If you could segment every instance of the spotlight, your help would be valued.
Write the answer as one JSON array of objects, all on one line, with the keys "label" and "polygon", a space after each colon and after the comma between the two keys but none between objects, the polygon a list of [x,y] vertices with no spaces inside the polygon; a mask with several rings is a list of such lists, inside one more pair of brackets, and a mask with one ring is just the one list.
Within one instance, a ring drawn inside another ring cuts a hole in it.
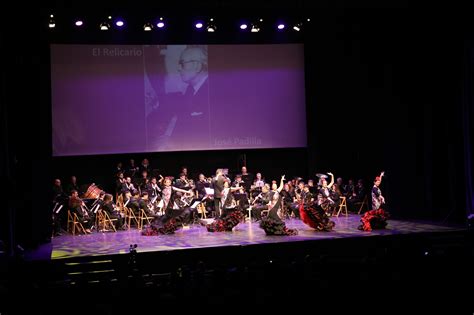
[{"label": "spotlight", "polygon": [[203,23],[201,22],[197,22],[195,25],[195,26],[197,29],[201,29],[203,27]]},{"label": "spotlight", "polygon": [[278,29],[279,30],[283,30],[285,27],[285,25],[281,23],[280,24],[279,23],[277,27]]},{"label": "spotlight", "polygon": [[120,20],[117,20],[115,24],[117,25],[115,26],[122,27],[124,25],[124,21],[123,21],[119,19]]},{"label": "spotlight", "polygon": [[244,23],[240,25],[240,29],[243,30],[247,29],[248,25]]},{"label": "spotlight", "polygon": [[302,27],[302,23],[298,23],[297,25],[296,23],[293,27],[294,30],[298,32],[300,31]]},{"label": "spotlight", "polygon": [[81,20],[77,20],[75,23],[75,25],[79,27],[83,25],[83,21]]},{"label": "spotlight", "polygon": [[49,25],[49,28],[55,28],[55,23],[54,16],[52,13],[50,16],[48,27]]},{"label": "spotlight", "polygon": [[211,18],[208,23],[207,30],[209,32],[215,32],[216,30],[216,26],[215,26],[213,18]]},{"label": "spotlight", "polygon": [[163,17],[160,17],[159,20],[160,21],[156,24],[158,28],[162,28],[166,25],[165,24],[163,20]]},{"label": "spotlight", "polygon": [[110,29],[110,24],[108,22],[104,22],[100,24],[100,30],[105,31]]},{"label": "spotlight", "polygon": [[153,24],[152,24],[148,22],[146,23],[145,23],[143,27],[144,29],[144,31],[151,31],[153,28]]},{"label": "spotlight", "polygon": [[253,33],[259,32],[260,30],[260,25],[262,24],[263,20],[264,19],[259,19],[259,21],[252,24],[251,31]]}]

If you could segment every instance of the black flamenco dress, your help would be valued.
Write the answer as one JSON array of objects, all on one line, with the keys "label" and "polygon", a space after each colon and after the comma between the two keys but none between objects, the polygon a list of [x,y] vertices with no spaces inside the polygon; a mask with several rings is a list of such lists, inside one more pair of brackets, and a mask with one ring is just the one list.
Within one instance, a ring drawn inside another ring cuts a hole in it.
[{"label": "black flamenco dress", "polygon": [[235,205],[235,201],[234,197],[228,188],[224,193],[225,196],[222,215],[209,224],[204,224],[208,231],[209,232],[231,232],[233,228],[239,224],[243,220],[244,215],[240,208]]},{"label": "black flamenco dress", "polygon": [[381,208],[378,209],[369,211],[364,214],[361,219],[362,224],[357,228],[360,230],[367,231],[371,231],[374,229],[384,229],[387,225],[387,221],[389,218],[389,213]]},{"label": "black flamenco dress", "polygon": [[318,231],[330,231],[335,227],[335,222],[330,220],[328,216],[321,206],[317,205],[314,203],[306,203],[308,204],[301,203],[299,209],[300,216],[302,220],[305,224]]},{"label": "black flamenco dress", "polygon": [[279,236],[288,235],[297,235],[298,231],[295,229],[291,229],[287,228],[285,223],[282,221],[277,212],[281,205],[281,196],[277,202],[269,212],[268,215],[262,218],[260,223],[260,227],[265,231],[266,235],[281,235]]},{"label": "black flamenco dress", "polygon": [[191,211],[189,207],[186,207],[178,209],[173,209],[175,196],[174,192],[171,190],[169,201],[167,205],[165,213],[163,216],[155,218],[155,219],[151,225],[145,227],[143,231],[142,230],[142,235],[148,236],[152,236],[168,234],[175,234],[173,233],[184,225],[182,224],[189,224],[191,219]]}]

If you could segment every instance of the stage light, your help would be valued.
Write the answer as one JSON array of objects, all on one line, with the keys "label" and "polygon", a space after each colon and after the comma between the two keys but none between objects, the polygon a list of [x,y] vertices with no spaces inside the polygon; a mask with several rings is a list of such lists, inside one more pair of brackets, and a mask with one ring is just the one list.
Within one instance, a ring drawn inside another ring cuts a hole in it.
[{"label": "stage light", "polygon": [[54,16],[52,13],[50,16],[48,27],[49,25],[49,28],[55,28],[55,23]]},{"label": "stage light", "polygon": [[123,21],[119,19],[120,20],[117,20],[115,24],[117,25],[115,26],[122,27],[124,25],[124,21]]},{"label": "stage light", "polygon": [[308,17],[306,21],[309,22],[312,20],[309,18]]},{"label": "stage light", "polygon": [[112,18],[112,16],[108,16],[107,20],[101,23],[100,26],[100,30],[105,31],[109,30],[111,26],[109,22]]},{"label": "stage light", "polygon": [[83,21],[81,20],[77,20],[75,23],[75,25],[79,27],[83,25]]},{"label": "stage light", "polygon": [[252,33],[255,33],[260,31],[260,26],[263,21],[263,19],[259,19],[259,21],[258,22],[254,22],[252,25],[251,30]]},{"label": "stage light", "polygon": [[151,31],[153,28],[153,24],[152,24],[148,22],[146,23],[145,23],[143,27],[144,29],[144,31]]},{"label": "stage light", "polygon": [[243,30],[247,29],[248,25],[244,23],[240,25],[240,29]]},{"label": "stage light", "polygon": [[159,20],[160,21],[156,24],[158,28],[162,28],[166,25],[165,24],[163,20],[163,17],[160,17]]},{"label": "stage light", "polygon": [[278,29],[279,30],[283,30],[285,27],[285,25],[281,23],[280,24],[279,23],[277,27]]},{"label": "stage light", "polygon": [[197,29],[201,29],[203,27],[203,23],[201,22],[197,22],[195,25],[195,26]]},{"label": "stage light", "polygon": [[298,32],[302,29],[302,23],[297,23],[299,24],[295,24],[293,27],[294,30]]},{"label": "stage light", "polygon": [[213,18],[211,18],[208,23],[207,30],[209,32],[215,32],[216,30],[216,26],[215,26]]},{"label": "stage light", "polygon": [[105,31],[110,29],[110,24],[106,22],[104,22],[100,24],[100,30]]}]

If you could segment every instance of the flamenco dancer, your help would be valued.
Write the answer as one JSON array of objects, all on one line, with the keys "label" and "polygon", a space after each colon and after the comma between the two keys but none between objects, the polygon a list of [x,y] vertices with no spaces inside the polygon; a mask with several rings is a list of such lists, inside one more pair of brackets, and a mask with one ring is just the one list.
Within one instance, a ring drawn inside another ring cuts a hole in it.
[{"label": "flamenco dancer", "polygon": [[222,215],[216,217],[216,218],[213,222],[209,224],[205,224],[205,221],[201,221],[202,225],[206,226],[208,232],[217,232],[232,231],[233,228],[238,225],[241,220],[242,220],[244,215],[239,206],[237,205],[233,192],[238,191],[243,192],[243,187],[229,187],[229,182],[227,179],[224,183],[223,189],[221,193],[221,203]]},{"label": "flamenco dancer", "polygon": [[380,176],[377,176],[374,181],[374,185],[371,192],[372,200],[372,209],[364,214],[361,219],[362,224],[357,229],[365,231],[370,231],[373,229],[381,229],[385,228],[387,224],[387,220],[390,214],[380,207],[385,204],[385,200],[380,189],[380,185],[382,181],[382,177],[384,176],[384,172],[381,172]]},{"label": "flamenco dancer", "polygon": [[163,205],[163,209],[166,209],[164,215],[155,219],[151,225],[145,228],[142,232],[143,235],[150,236],[165,234],[172,234],[181,227],[183,223],[187,223],[190,221],[191,211],[189,207],[178,208],[175,206],[176,192],[180,192],[189,196],[194,196],[192,190],[189,191],[175,187],[171,185],[171,179],[168,177],[164,179],[163,186],[161,190]]},{"label": "flamenco dancer", "polygon": [[[327,213],[322,206],[324,202],[328,202],[329,197],[324,198],[323,194],[323,202],[321,202],[321,196],[319,196],[318,201],[312,201],[307,198],[303,199],[300,204],[299,211],[301,219],[305,224],[318,231],[330,231],[335,227],[335,222],[330,220]],[[331,185],[327,185],[326,179],[322,178],[322,184],[323,188],[321,190],[327,189]],[[334,177],[332,173],[328,172],[328,175],[332,176],[331,184],[332,185]]]},{"label": "flamenco dancer", "polygon": [[272,189],[269,193],[269,202],[268,207],[269,211],[268,215],[262,218],[260,223],[260,227],[265,231],[266,235],[297,235],[298,231],[295,229],[291,229],[287,228],[285,224],[281,219],[278,213],[279,210],[281,210],[282,202],[282,196],[280,193],[284,186],[285,174],[281,178],[280,184],[278,189],[276,183],[272,184]]}]

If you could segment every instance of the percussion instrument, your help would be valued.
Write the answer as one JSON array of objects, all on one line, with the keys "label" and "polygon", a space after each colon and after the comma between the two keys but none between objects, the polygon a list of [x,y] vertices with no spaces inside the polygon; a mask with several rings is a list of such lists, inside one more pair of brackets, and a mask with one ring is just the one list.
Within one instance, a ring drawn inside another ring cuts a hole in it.
[{"label": "percussion instrument", "polygon": [[319,173],[317,173],[316,176],[322,179],[326,179],[329,177],[327,175]]},{"label": "percussion instrument", "polygon": [[97,185],[93,184],[92,184],[88,187],[87,191],[84,194],[82,198],[87,199],[95,199],[99,198],[101,190]]}]

